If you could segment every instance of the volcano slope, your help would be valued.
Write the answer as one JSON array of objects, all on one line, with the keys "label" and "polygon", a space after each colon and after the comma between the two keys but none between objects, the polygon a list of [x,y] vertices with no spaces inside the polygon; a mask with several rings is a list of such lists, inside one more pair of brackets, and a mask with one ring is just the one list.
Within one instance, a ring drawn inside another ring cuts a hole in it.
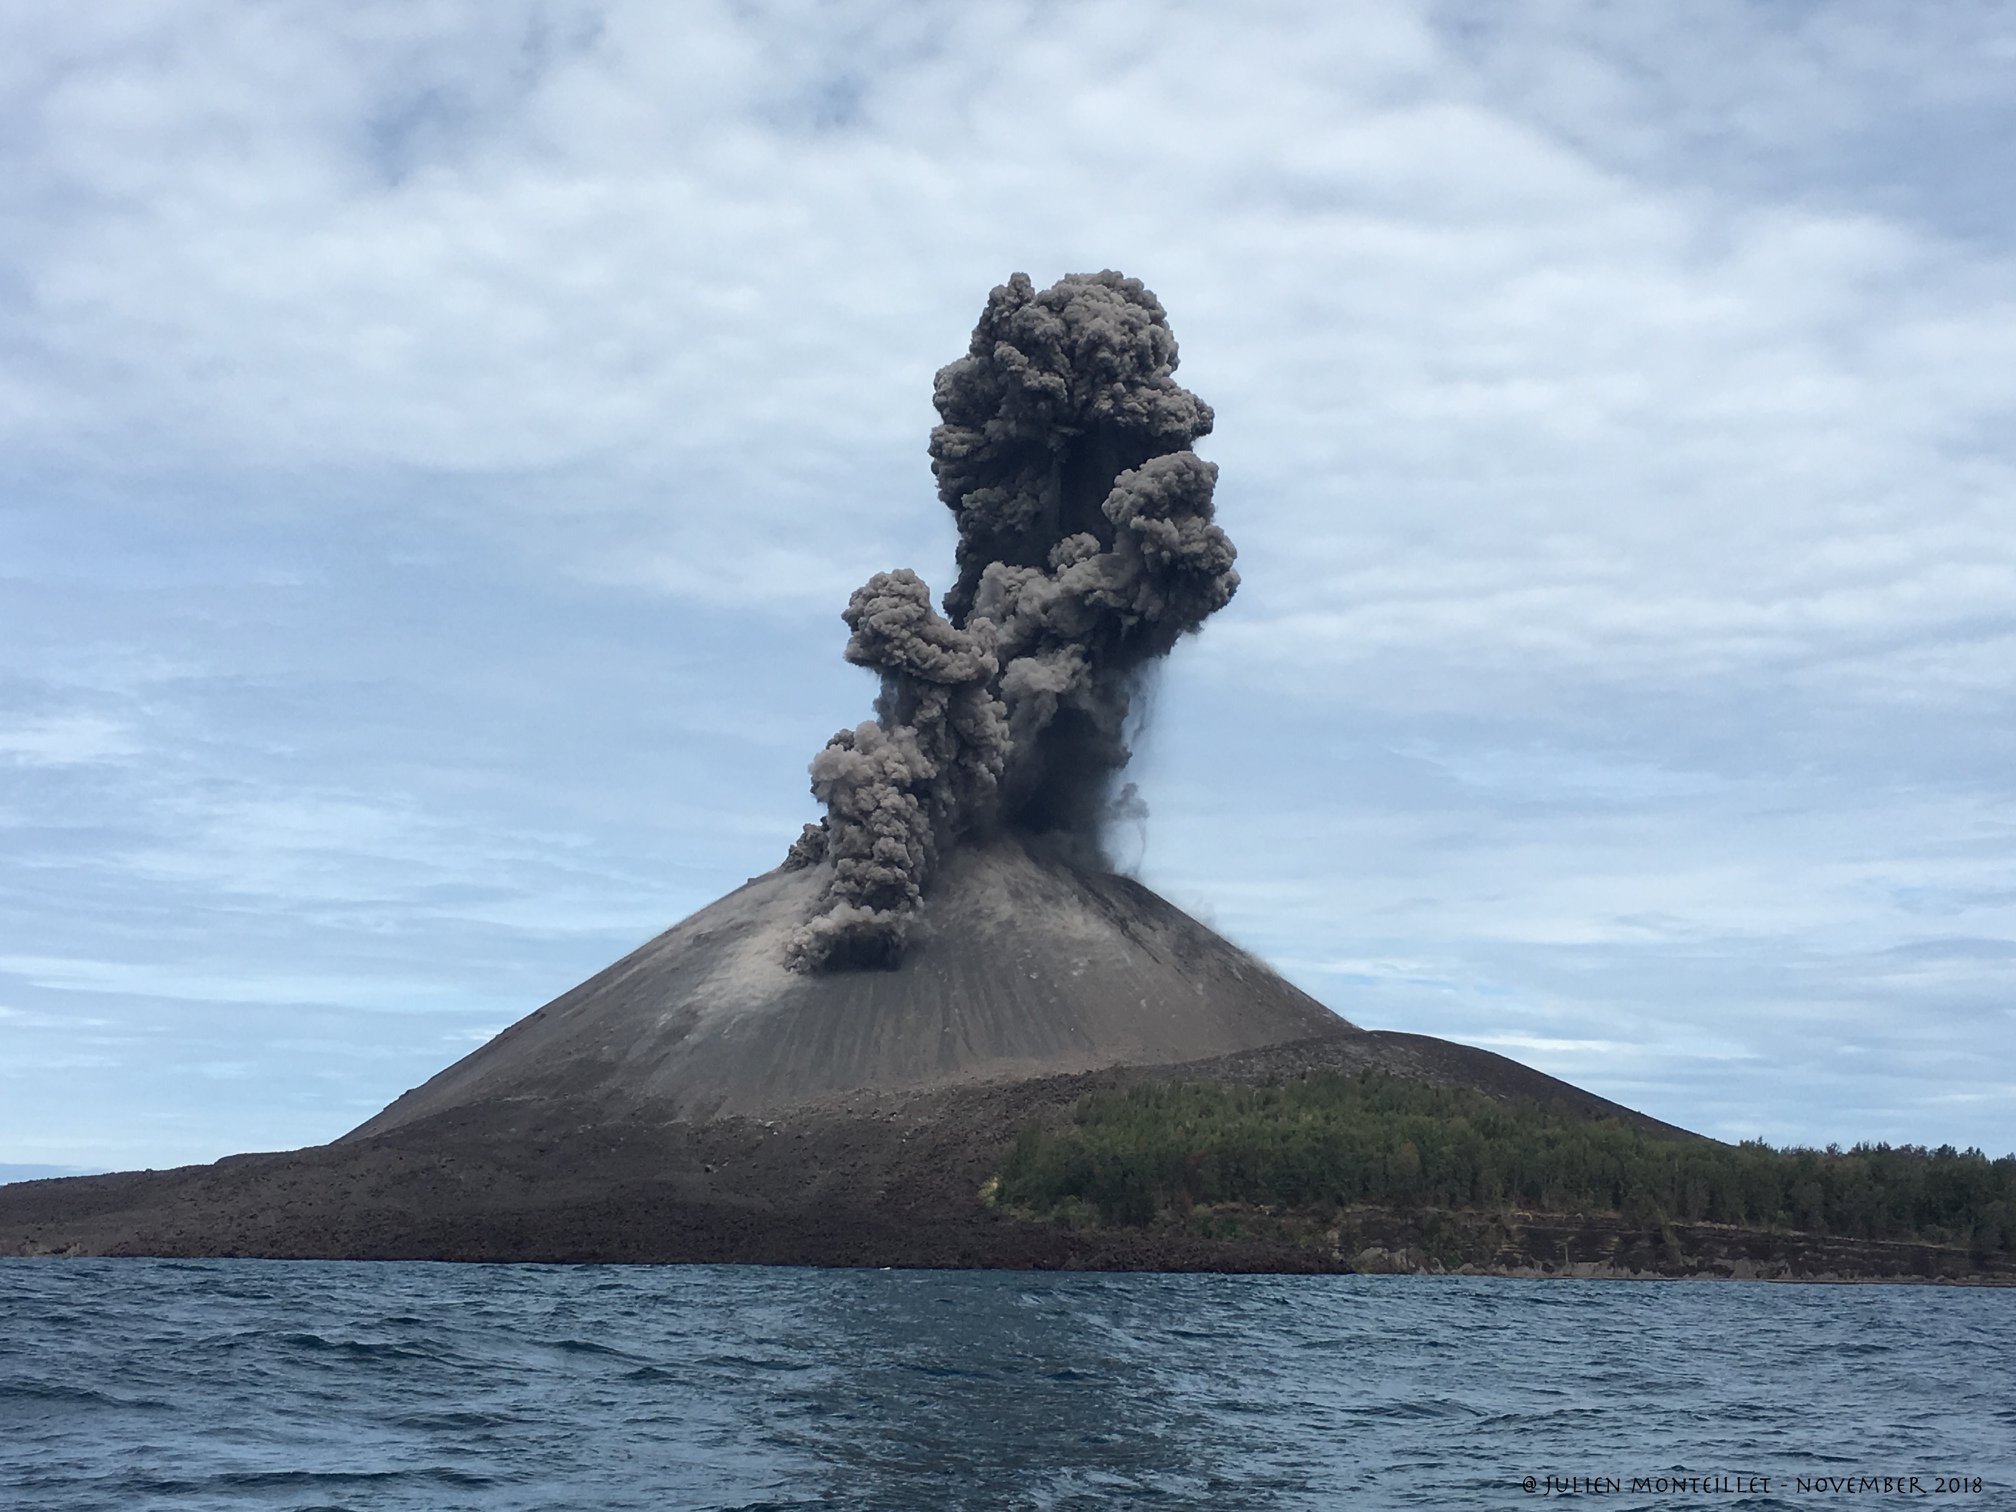
[{"label": "volcano slope", "polygon": [[935,886],[926,921],[891,966],[806,974],[786,967],[783,948],[824,890],[833,863],[761,875],[520,1022],[347,1136],[372,1138],[453,1109],[480,1107],[502,1135],[543,1104],[565,1101],[590,1110],[597,1120],[768,1116],[865,1088],[893,1091],[1133,1064],[1195,1061],[1277,1042],[1351,1032],[1326,1008],[1132,879],[1071,864],[1011,835],[955,852]]},{"label": "volcano slope", "polygon": [[782,966],[778,946],[820,896],[820,866],[762,875],[524,1019],[330,1146],[235,1157],[204,1167],[25,1183],[0,1188],[0,1254],[124,1254],[517,1260],[729,1260],[806,1263],[1327,1268],[1319,1259],[1270,1246],[1073,1233],[1000,1214],[979,1200],[982,1183],[1029,1120],[1062,1118],[1085,1092],[1160,1076],[1239,1082],[1356,1067],[1564,1102],[1598,1116],[1625,1111],[1495,1055],[1422,1037],[1361,1031],[1142,885],[1005,837],[951,857],[901,959],[889,968],[806,974]]}]

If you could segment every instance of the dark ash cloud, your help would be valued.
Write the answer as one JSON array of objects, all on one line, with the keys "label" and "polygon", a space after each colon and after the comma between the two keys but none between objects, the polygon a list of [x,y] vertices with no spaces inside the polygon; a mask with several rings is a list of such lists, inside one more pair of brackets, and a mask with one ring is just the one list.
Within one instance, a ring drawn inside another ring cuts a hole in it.
[{"label": "dark ash cloud", "polygon": [[1022,273],[991,293],[965,356],[938,372],[930,453],[941,499],[958,519],[957,576],[938,615],[923,581],[908,570],[879,574],[849,600],[847,659],[881,674],[875,720],[839,733],[812,763],[813,790],[829,811],[793,845],[787,865],[832,865],[822,904],[788,947],[792,964],[804,970],[895,961],[940,856],[963,837],[1004,828],[1047,837],[1085,859],[1098,860],[1115,777],[1127,761],[1126,719],[1143,670],[1230,598],[1238,585],[1232,542],[1212,520],[1216,468],[1190,449],[1212,426],[1211,408],[1173,380],[1178,348],[1159,300],[1138,281],[1111,271],[1067,277],[1040,293]]}]

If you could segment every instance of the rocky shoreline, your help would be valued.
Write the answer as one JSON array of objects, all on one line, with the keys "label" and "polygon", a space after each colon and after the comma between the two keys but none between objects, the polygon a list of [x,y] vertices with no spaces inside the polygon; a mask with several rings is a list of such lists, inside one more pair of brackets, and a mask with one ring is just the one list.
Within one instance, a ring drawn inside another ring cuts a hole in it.
[{"label": "rocky shoreline", "polygon": [[1671,1138],[1693,1138],[1496,1055],[1419,1036],[1374,1033],[1275,1047],[1183,1066],[1126,1068],[902,1093],[859,1094],[779,1116],[687,1122],[611,1121],[564,1102],[455,1110],[384,1134],[290,1152],[235,1156],[208,1166],[26,1182],[0,1187],[0,1255],[385,1259],[510,1262],[716,1263],[953,1268],[1435,1274],[2016,1284],[2010,1259],[1939,1246],[1686,1224],[1649,1226],[1606,1214],[1443,1213],[1356,1209],[1321,1223],[1292,1214],[1249,1214],[1234,1234],[1199,1232],[1194,1224],[1132,1228],[1076,1227],[1001,1210],[981,1194],[1019,1130],[1032,1122],[1064,1121],[1084,1094],[1155,1078],[1251,1083],[1338,1069],[1370,1069],[1556,1102],[1596,1117],[1628,1117]]}]

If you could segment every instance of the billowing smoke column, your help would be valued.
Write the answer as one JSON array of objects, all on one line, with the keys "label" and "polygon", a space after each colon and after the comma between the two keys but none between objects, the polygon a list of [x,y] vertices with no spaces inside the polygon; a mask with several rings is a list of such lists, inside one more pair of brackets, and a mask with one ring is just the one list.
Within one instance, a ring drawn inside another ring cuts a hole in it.
[{"label": "billowing smoke column", "polygon": [[941,498],[958,519],[957,579],[937,614],[925,584],[910,570],[878,574],[849,600],[847,659],[881,674],[875,721],[838,733],[811,765],[812,788],[829,813],[793,846],[787,865],[833,864],[821,905],[788,945],[789,963],[805,971],[894,962],[940,856],[963,837],[1002,828],[1045,835],[1095,861],[1114,778],[1130,757],[1123,731],[1143,668],[1230,599],[1237,585],[1232,543],[1212,521],[1216,468],[1190,449],[1212,426],[1211,408],[1173,380],[1178,350],[1160,302],[1138,281],[1111,271],[1067,277],[1040,294],[1022,273],[991,293],[966,355],[937,373],[931,456]]}]

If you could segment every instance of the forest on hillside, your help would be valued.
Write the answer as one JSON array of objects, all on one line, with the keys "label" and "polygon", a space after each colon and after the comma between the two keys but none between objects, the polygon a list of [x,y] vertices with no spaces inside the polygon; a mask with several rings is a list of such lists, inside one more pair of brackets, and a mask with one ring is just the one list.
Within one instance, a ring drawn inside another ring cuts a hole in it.
[{"label": "forest on hillside", "polygon": [[1564,1107],[1363,1073],[1252,1087],[1165,1082],[1090,1096],[1080,1103],[1068,1128],[1025,1128],[996,1178],[993,1201],[1040,1216],[1093,1217],[1107,1225],[1142,1226],[1220,1204],[1309,1214],[1359,1205],[1551,1214],[1614,1213],[1652,1225],[1681,1222],[1787,1229],[1841,1237],[1957,1245],[1985,1255],[2016,1251],[2016,1154],[1992,1160],[1978,1150],[1859,1144],[1851,1149],[1774,1148],[1759,1140],[1733,1145],[1656,1131],[1617,1118],[1595,1119]]}]

